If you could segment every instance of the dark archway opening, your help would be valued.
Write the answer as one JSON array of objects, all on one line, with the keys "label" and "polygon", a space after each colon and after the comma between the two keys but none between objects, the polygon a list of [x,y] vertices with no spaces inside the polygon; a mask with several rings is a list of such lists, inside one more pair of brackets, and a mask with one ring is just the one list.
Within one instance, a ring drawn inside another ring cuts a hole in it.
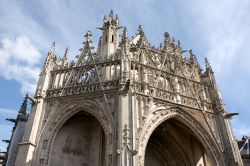
[{"label": "dark archway opening", "polygon": [[59,131],[55,139],[52,149],[50,164],[52,166],[100,166],[104,165],[105,159],[105,136],[104,131],[101,125],[97,119],[92,115],[86,112],[81,111],[69,119],[62,127]]},{"label": "dark archway opening", "polygon": [[145,155],[145,166],[206,166],[210,165],[209,158],[204,148],[198,139],[196,138],[194,133],[186,126],[177,119],[169,119],[158,126],[153,132],[147,144]]}]

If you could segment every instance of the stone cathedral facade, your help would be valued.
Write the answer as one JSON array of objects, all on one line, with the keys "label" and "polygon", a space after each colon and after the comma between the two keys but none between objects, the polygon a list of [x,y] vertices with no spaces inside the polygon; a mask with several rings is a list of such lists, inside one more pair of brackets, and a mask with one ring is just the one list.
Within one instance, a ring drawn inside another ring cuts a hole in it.
[{"label": "stone cathedral facade", "polygon": [[127,29],[123,27],[123,32],[119,36],[119,19],[111,11],[108,17],[104,17],[103,26],[99,28],[102,32],[97,49],[92,47],[92,35],[90,31],[86,33],[82,48],[75,61],[68,61],[68,48],[60,59],[56,54],[54,42],[49,52],[40,76],[35,96],[31,97],[32,105],[28,119],[16,120],[16,127],[21,122],[26,124],[25,130],[15,129],[9,146],[7,166],[25,166],[232,166],[243,166],[236,142],[235,142],[230,123],[231,114],[226,111],[219,91],[216,82],[212,68],[206,59],[206,70],[202,71],[192,50],[189,51],[190,56],[185,57],[179,41],[175,42],[166,31],[159,49],[152,46],[147,39],[141,26],[139,26],[137,35],[129,40]]}]

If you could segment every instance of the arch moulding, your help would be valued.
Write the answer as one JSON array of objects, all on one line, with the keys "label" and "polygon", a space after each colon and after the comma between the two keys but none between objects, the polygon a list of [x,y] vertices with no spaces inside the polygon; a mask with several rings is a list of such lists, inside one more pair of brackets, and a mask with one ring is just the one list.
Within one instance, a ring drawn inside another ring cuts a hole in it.
[{"label": "arch moulding", "polygon": [[51,113],[44,127],[41,136],[39,140],[36,154],[35,165],[46,166],[50,164],[50,160],[52,147],[54,143],[56,136],[61,128],[66,122],[69,119],[76,114],[82,111],[89,113],[97,119],[101,125],[104,131],[105,135],[106,144],[105,157],[105,161],[106,165],[112,165],[114,157],[113,155],[114,147],[114,142],[115,132],[113,119],[100,104],[93,100],[85,100],[87,99],[78,101],[67,103],[54,109]]},{"label": "arch moulding", "polygon": [[204,127],[199,124],[199,122],[190,115],[180,108],[178,107],[171,107],[173,108],[160,109],[154,110],[156,111],[151,111],[152,114],[150,115],[140,133],[137,145],[138,152],[137,157],[137,165],[140,166],[144,166],[145,153],[147,144],[154,130],[163,122],[173,118],[175,119],[189,128],[194,134],[200,142],[204,147],[210,156],[213,163],[213,165],[220,166],[218,165],[222,166],[225,165],[220,158],[223,157],[211,136],[209,134]]}]

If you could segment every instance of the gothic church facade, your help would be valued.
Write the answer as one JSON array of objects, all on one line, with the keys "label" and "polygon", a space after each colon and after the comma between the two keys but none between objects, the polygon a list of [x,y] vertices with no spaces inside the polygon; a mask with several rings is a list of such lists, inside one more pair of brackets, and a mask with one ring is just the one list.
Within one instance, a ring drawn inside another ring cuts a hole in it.
[{"label": "gothic church facade", "polygon": [[[84,44],[75,60],[70,62],[68,58],[68,48],[61,59],[56,55],[54,42],[49,52],[40,76],[35,96],[30,98],[32,105],[28,119],[16,119],[16,125],[25,123],[25,128],[15,128],[8,152],[7,166],[133,166],[230,166],[243,165],[240,156],[238,148],[234,138],[230,124],[231,114],[226,111],[219,91],[216,82],[212,68],[206,59],[206,68],[203,73],[195,56],[190,49],[189,57],[185,57],[179,41],[176,43],[166,32],[159,48],[152,46],[147,39],[141,26],[139,26],[137,35],[131,39],[128,38],[128,33],[125,26],[121,38],[118,32],[120,28],[118,16],[114,16],[112,10],[108,17],[104,17],[103,26],[99,29],[103,32],[96,50],[92,47],[92,35],[90,31],[86,32]],[[19,114],[27,114],[23,110]]]}]

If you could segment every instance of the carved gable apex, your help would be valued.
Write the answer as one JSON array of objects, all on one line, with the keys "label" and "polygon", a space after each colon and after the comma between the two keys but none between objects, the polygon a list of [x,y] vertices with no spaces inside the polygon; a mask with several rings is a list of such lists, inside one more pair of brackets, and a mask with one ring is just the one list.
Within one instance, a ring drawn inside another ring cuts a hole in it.
[{"label": "carved gable apex", "polygon": [[83,48],[80,48],[80,55],[76,57],[78,58],[76,65],[76,66],[80,66],[91,63],[92,61],[92,57],[90,56],[92,56],[94,52],[93,51],[94,47],[92,45],[93,41],[92,40],[92,34],[89,30],[85,35],[86,40],[83,42],[84,46]]}]

